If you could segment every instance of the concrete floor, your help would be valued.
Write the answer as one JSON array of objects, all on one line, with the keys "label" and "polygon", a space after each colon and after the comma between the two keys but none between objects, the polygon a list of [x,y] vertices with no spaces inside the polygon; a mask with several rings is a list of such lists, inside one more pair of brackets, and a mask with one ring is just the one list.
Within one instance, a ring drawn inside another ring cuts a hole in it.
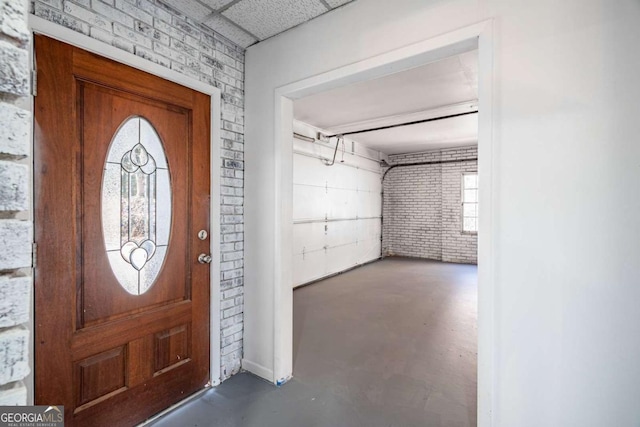
[{"label": "concrete floor", "polygon": [[153,427],[176,426],[256,426],[264,427],[353,426],[431,426],[464,427],[476,425],[477,267],[405,258],[389,258],[296,290],[294,294],[294,378],[279,388],[247,373],[236,375],[219,386],[154,423]]}]

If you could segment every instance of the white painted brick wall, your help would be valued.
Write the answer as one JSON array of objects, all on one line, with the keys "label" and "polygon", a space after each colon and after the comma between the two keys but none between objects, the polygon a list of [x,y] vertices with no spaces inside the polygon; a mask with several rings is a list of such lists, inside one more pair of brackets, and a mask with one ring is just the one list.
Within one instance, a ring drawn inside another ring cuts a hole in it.
[{"label": "white painted brick wall", "polygon": [[10,327],[22,324],[28,322],[29,318],[29,313],[31,289],[32,282],[30,277],[16,277],[0,276],[0,328]]},{"label": "white painted brick wall", "polygon": [[28,327],[32,281],[30,274],[31,258],[32,224],[29,220],[30,186],[29,182],[30,170],[29,166],[31,117],[28,110],[29,80],[28,47],[30,37],[26,23],[27,0],[0,0],[0,293],[0,405],[23,405],[27,403],[27,389],[23,381],[30,374],[29,339]]},{"label": "white painted brick wall", "polygon": [[0,270],[10,270],[23,268],[31,266],[32,258],[32,243],[33,230],[31,222],[15,219],[4,219],[0,221]]},{"label": "white painted brick wall", "polygon": [[[386,176],[384,184],[383,231],[383,251],[385,255],[411,256],[452,262],[477,264],[477,235],[462,233],[461,212],[461,185],[463,172],[477,172],[477,161],[432,165],[411,166],[392,169]],[[389,160],[392,165],[427,161],[456,160],[477,158],[477,147],[468,147],[389,156]]]},{"label": "white painted brick wall", "polygon": [[31,123],[31,114],[25,110],[4,102],[0,104],[0,116],[3,120],[0,129],[0,153],[5,154],[22,157],[28,155],[30,151],[30,146],[29,142]]},{"label": "white painted brick wall", "polygon": [[158,0],[37,0],[32,2],[32,13],[38,16],[137,55],[145,59],[212,85],[222,90],[222,110],[211,112],[222,116],[222,148],[220,153],[223,165],[220,172],[222,228],[221,243],[221,305],[226,308],[222,311],[221,370],[223,378],[227,378],[240,370],[242,355],[243,295],[244,185],[244,50],[213,31],[193,21]]},{"label": "white painted brick wall", "polygon": [[25,328],[13,328],[5,331],[0,335],[0,384],[6,384],[24,379],[30,372],[30,366],[28,353],[29,343],[29,331]]},{"label": "white painted brick wall", "polygon": [[28,165],[16,163],[15,161],[4,161],[0,160],[0,174],[3,178],[0,182],[0,210],[5,211],[24,211],[28,210],[29,198],[29,169]]},{"label": "white painted brick wall", "polygon": [[23,48],[6,41],[0,40],[0,92],[19,96],[28,93],[29,87],[28,80],[29,76],[28,65],[28,54],[27,50]]},{"label": "white painted brick wall", "polygon": [[11,406],[24,405],[27,400],[27,389],[24,383],[20,381],[21,382],[14,382],[0,387],[0,406]]}]

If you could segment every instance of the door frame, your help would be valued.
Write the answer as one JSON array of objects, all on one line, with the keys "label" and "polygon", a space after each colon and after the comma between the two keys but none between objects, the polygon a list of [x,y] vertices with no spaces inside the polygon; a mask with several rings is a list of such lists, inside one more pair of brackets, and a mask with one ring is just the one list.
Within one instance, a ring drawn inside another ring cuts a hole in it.
[{"label": "door frame", "polygon": [[483,231],[478,240],[478,426],[492,426],[493,398],[496,380],[494,346],[495,341],[494,280],[496,270],[493,256],[495,242],[493,226],[496,213],[494,206],[496,189],[495,174],[492,170],[497,156],[493,138],[495,99],[493,92],[494,67],[493,60],[494,44],[493,21],[489,19],[352,64],[276,88],[274,96],[275,186],[275,209],[273,253],[274,270],[273,329],[273,372],[243,359],[243,366],[265,378],[272,378],[273,382],[279,385],[289,380],[293,372],[293,329],[292,252],[293,224],[292,220],[293,180],[293,100],[349,84],[360,82],[420,66],[461,52],[473,45],[478,49],[479,117],[478,142],[478,171],[482,186],[479,192],[479,228]]},{"label": "door frame", "polygon": [[[220,155],[221,141],[221,93],[220,89],[141,58],[135,55],[31,14],[28,20],[29,29],[31,33],[43,35],[68,44],[175,83],[210,96],[211,105],[210,142],[210,169],[211,173],[210,194],[210,251],[213,261],[210,265],[210,385],[215,386],[221,383],[220,318],[220,246],[219,242],[220,230],[220,177],[221,159]],[[35,68],[33,58],[33,47],[31,45],[29,62],[31,71]],[[35,126],[35,118],[32,98],[31,108],[33,125]],[[32,132],[32,151],[35,144],[34,132]]]}]

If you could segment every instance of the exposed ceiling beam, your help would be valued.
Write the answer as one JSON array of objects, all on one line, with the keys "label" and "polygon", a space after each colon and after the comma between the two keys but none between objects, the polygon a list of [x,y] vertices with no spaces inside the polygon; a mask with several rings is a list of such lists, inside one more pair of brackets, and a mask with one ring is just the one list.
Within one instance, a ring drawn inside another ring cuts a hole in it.
[{"label": "exposed ceiling beam", "polygon": [[413,121],[404,122],[386,126],[371,128],[362,129],[343,133],[342,134],[328,135],[324,138],[330,138],[338,136],[338,137],[357,134],[366,133],[384,130],[400,127],[420,124],[428,122],[443,120],[477,113],[477,111],[465,111],[467,112],[458,113],[444,116],[425,119]]},{"label": "exposed ceiling beam", "polygon": [[409,113],[377,118],[363,121],[345,124],[337,126],[324,126],[327,130],[332,132],[337,135],[343,135],[364,129],[385,128],[392,127],[403,123],[414,122],[418,122],[434,118],[457,115],[461,113],[478,111],[478,100],[471,100],[462,103],[458,103],[438,108]]}]

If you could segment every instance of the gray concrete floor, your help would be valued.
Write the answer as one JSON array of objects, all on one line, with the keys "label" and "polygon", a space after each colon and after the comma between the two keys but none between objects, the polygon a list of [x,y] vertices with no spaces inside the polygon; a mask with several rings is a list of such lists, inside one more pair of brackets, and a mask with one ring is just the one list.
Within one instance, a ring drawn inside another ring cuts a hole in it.
[{"label": "gray concrete floor", "polygon": [[153,427],[186,426],[335,427],[340,426],[439,426],[464,427],[476,425],[477,267],[406,258],[388,258],[296,290],[294,294],[294,378],[279,388],[248,373],[239,374],[154,423]]}]

